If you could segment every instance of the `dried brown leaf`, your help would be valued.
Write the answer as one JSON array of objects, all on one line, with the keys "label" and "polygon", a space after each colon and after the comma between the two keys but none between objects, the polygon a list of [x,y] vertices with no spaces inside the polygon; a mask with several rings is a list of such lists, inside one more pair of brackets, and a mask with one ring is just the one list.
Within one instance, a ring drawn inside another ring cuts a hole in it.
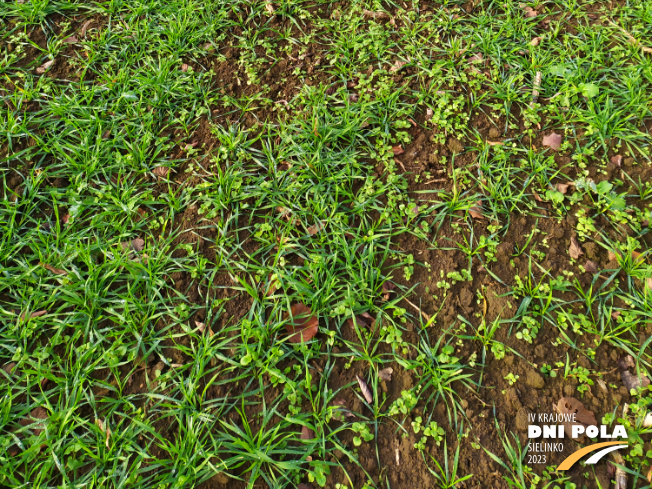
[{"label": "dried brown leaf", "polygon": [[616,166],[621,167],[622,162],[623,160],[623,156],[619,155],[615,155],[610,158],[610,162]]},{"label": "dried brown leaf", "polygon": [[103,434],[105,434],[105,445],[108,449],[109,447],[109,440],[111,433],[111,431],[107,423],[103,421],[100,419],[96,418],[95,423]]},{"label": "dried brown leaf", "polygon": [[67,272],[64,270],[56,268],[48,264],[39,261],[39,265],[49,271],[55,274],[60,275],[67,275]]},{"label": "dried brown leaf", "polygon": [[388,280],[389,281],[385,281],[382,285],[382,289],[383,293],[381,298],[383,302],[389,300],[390,296],[390,295],[394,290],[396,286],[392,282]]},{"label": "dried brown leaf", "polygon": [[14,362],[10,362],[2,367],[2,370],[8,374],[9,375],[11,375],[13,372],[17,364]]},{"label": "dried brown leaf", "polygon": [[47,314],[48,311],[46,310],[42,310],[33,312],[29,315],[29,319],[40,317]]},{"label": "dried brown leaf", "polygon": [[589,273],[594,274],[598,272],[598,266],[596,262],[589,260],[587,260],[584,266],[585,270]]},{"label": "dried brown leaf", "polygon": [[389,72],[396,72],[400,70],[401,68],[407,64],[407,61],[404,61],[398,60],[390,67]]},{"label": "dried brown leaf", "polygon": [[37,68],[36,71],[37,74],[43,74],[47,71],[54,65],[55,61],[56,60],[51,60],[46,62],[42,65]]},{"label": "dried brown leaf", "polygon": [[642,423],[642,427],[645,428],[647,428],[652,427],[652,412],[648,412],[645,417]]},{"label": "dried brown leaf", "polygon": [[532,18],[537,16],[538,14],[539,13],[530,6],[520,2],[519,6],[523,11],[526,18]]},{"label": "dried brown leaf", "polygon": [[365,381],[357,375],[356,374],[356,378],[358,382],[359,386],[366,401],[370,404],[373,402],[373,397],[371,392]]},{"label": "dried brown leaf", "polygon": [[323,230],[323,225],[321,222],[317,222],[317,223],[307,228],[307,231],[310,236],[314,235],[321,231],[322,228]]},{"label": "dried brown leaf", "polygon": [[468,61],[473,64],[483,62],[484,60],[483,54],[481,53],[475,53],[470,57]]},{"label": "dried brown leaf", "polygon": [[343,399],[340,398],[333,401],[333,405],[341,407],[343,409],[334,411],[333,418],[340,421],[342,420],[342,415],[346,416],[344,417],[355,418],[355,414],[347,410],[347,402]]},{"label": "dried brown leaf", "polygon": [[380,19],[388,19],[391,17],[388,13],[380,11],[372,11],[365,9],[363,12],[364,17],[373,19],[377,20]]},{"label": "dried brown leaf", "polygon": [[306,426],[302,426],[300,437],[300,439],[305,440],[310,440],[315,438],[315,434],[313,430]]},{"label": "dried brown leaf", "polygon": [[392,367],[388,367],[379,371],[378,375],[381,380],[387,381],[391,381],[392,376],[393,372],[393,368]]},{"label": "dried brown leaf", "polygon": [[77,37],[75,36],[71,36],[65,39],[64,39],[63,43],[70,44],[77,43],[78,41]]},{"label": "dried brown leaf", "polygon": [[194,320],[195,324],[199,332],[202,333],[204,332],[206,328],[205,323],[198,321]]},{"label": "dried brown leaf", "polygon": [[564,194],[566,194],[570,185],[571,184],[567,184],[557,183],[555,186],[556,190],[561,193]]},{"label": "dried brown leaf", "polygon": [[534,47],[538,46],[541,42],[543,39],[543,37],[536,37],[532,39],[529,44]]},{"label": "dried brown leaf", "polygon": [[562,397],[553,408],[557,413],[569,415],[576,414],[575,418],[576,422],[564,422],[565,432],[570,437],[572,426],[577,425],[583,425],[585,428],[590,425],[597,425],[597,421],[593,412],[588,410],[580,401],[572,397]]},{"label": "dried brown leaf", "polygon": [[475,219],[484,219],[484,217],[482,214],[482,203],[480,200],[476,201],[475,205],[468,210],[470,216]]},{"label": "dried brown leaf", "polygon": [[[355,316],[355,321],[358,326],[364,328],[373,327],[375,324],[375,320],[368,312],[364,312],[360,314]],[[353,321],[350,317],[347,321],[348,326],[354,329]]]},{"label": "dried brown leaf", "polygon": [[495,141],[492,141],[486,140],[486,143],[490,146],[501,146],[505,143],[499,141],[493,142]]},{"label": "dried brown leaf", "polygon": [[158,180],[162,180],[168,177],[169,168],[164,166],[160,166],[155,168],[154,168],[152,172],[156,176]]},{"label": "dried brown leaf", "polygon": [[580,255],[581,257],[584,253],[575,236],[571,236],[571,243],[569,249],[569,253],[572,259],[578,259]]},{"label": "dried brown leaf", "polygon": [[622,370],[626,370],[630,368],[634,368],[636,367],[636,363],[634,361],[633,357],[630,355],[626,355],[619,358],[618,363],[620,369]]},{"label": "dried brown leaf", "polygon": [[286,314],[286,319],[290,319],[286,326],[286,330],[290,334],[289,341],[294,343],[298,343],[310,341],[318,333],[318,317],[314,315],[309,307],[301,303],[296,303],[291,308],[291,318]]},{"label": "dried brown leaf", "polygon": [[647,376],[641,375],[636,375],[632,374],[629,370],[622,370],[621,373],[621,377],[624,385],[628,391],[637,390],[646,387],[650,385],[650,381]]},{"label": "dried brown leaf", "polygon": [[88,20],[83,24],[80,32],[82,37],[85,37],[88,27],[92,24],[93,20]]},{"label": "dried brown leaf", "polygon": [[632,374],[628,369],[636,369],[636,363],[631,355],[626,355],[618,359],[618,365],[621,371],[621,377],[624,385],[628,391],[637,390],[642,387],[647,387],[650,383],[650,379],[646,376],[638,374]]},{"label": "dried brown leaf", "polygon": [[542,138],[542,145],[550,148],[556,151],[560,148],[562,141],[562,136],[554,132]]},{"label": "dried brown leaf", "polygon": [[130,249],[133,251],[139,252],[143,250],[144,249],[145,241],[140,238],[136,238],[132,240],[127,242],[121,242],[120,244],[123,249]]},{"label": "dried brown leaf", "polygon": [[47,411],[43,407],[38,407],[31,411],[29,417],[23,419],[19,422],[23,426],[28,426],[36,423],[36,426],[32,429],[34,429],[34,434],[37,436],[42,432],[45,427],[45,422],[38,420],[45,420],[49,418]]},{"label": "dried brown leaf", "polygon": [[266,11],[270,14],[274,14],[275,10],[275,9],[271,2],[269,1],[267,1],[265,5],[265,7]]},{"label": "dried brown leaf", "polygon": [[399,155],[404,153],[404,149],[399,145],[392,147],[392,150],[395,156]]},{"label": "dried brown leaf", "polygon": [[187,72],[190,67],[188,64],[184,63],[183,63],[180,68],[182,72]]}]

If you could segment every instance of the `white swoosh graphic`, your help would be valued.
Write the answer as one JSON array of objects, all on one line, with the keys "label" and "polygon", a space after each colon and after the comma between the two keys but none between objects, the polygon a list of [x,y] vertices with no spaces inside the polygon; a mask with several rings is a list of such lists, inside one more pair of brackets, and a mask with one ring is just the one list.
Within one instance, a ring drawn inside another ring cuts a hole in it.
[{"label": "white swoosh graphic", "polygon": [[615,450],[629,446],[625,444],[623,445],[617,445],[611,446],[601,450],[594,454],[588,459],[586,460],[585,464],[593,464],[597,463],[600,459],[609,453]]}]

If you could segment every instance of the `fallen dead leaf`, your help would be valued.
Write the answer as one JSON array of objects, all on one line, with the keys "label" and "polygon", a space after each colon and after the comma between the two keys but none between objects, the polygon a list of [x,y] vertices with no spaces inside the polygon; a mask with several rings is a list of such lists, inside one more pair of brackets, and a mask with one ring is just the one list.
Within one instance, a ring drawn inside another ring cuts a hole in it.
[{"label": "fallen dead leaf", "polygon": [[404,153],[404,149],[399,145],[393,147],[392,150],[395,156],[398,155],[402,154]]},{"label": "fallen dead leaf", "polygon": [[581,425],[585,427],[592,425],[597,425],[597,421],[595,417],[594,413],[585,408],[583,404],[578,400],[572,397],[562,397],[555,406],[553,404],[553,410],[561,414],[576,414],[575,418],[576,422],[564,422],[565,432],[569,437],[572,432],[572,426],[577,425]]},{"label": "fallen dead leaf", "polygon": [[19,422],[23,426],[27,426],[32,425],[36,423],[36,426],[32,429],[34,429],[34,434],[37,436],[44,430],[45,426],[44,422],[38,420],[45,420],[49,418],[47,411],[43,407],[38,407],[30,412],[29,417],[23,419]]},{"label": "fallen dead leaf", "polygon": [[578,259],[580,255],[581,257],[584,253],[575,236],[571,236],[571,243],[569,249],[569,253],[572,259]]},{"label": "fallen dead leaf", "polygon": [[562,141],[562,136],[554,132],[542,138],[542,145],[550,148],[556,151],[560,148]]},{"label": "fallen dead leaf", "polygon": [[105,434],[106,437],[105,442],[106,447],[109,448],[109,438],[111,434],[111,431],[107,423],[106,423],[100,419],[96,418],[95,423],[103,434]]},{"label": "fallen dead leaf", "polygon": [[622,370],[626,370],[630,368],[635,368],[636,365],[632,356],[630,355],[626,355],[619,358],[618,363],[620,369]]},{"label": "fallen dead leaf", "polygon": [[625,387],[626,387],[628,391],[637,390],[642,387],[646,387],[650,384],[650,380],[647,376],[640,374],[632,374],[629,369],[636,369],[636,363],[631,355],[626,355],[618,359],[618,365],[621,371],[621,378]]},{"label": "fallen dead leaf", "polygon": [[333,401],[333,406],[338,406],[344,409],[336,410],[333,414],[333,418],[337,420],[342,420],[342,415],[349,418],[356,418],[355,414],[349,411],[348,410],[345,400],[340,398]]},{"label": "fallen dead leaf", "polygon": [[164,166],[160,166],[155,168],[154,168],[152,172],[156,176],[158,180],[162,180],[168,177],[169,168]]},{"label": "fallen dead leaf", "polygon": [[139,252],[143,250],[144,249],[145,241],[140,238],[136,238],[132,240],[127,242],[121,242],[120,244],[123,249],[130,249],[133,251]]},{"label": "fallen dead leaf", "polygon": [[315,438],[315,434],[313,430],[306,426],[302,426],[300,437],[300,439],[305,440],[310,440]]},{"label": "fallen dead leaf", "polygon": [[532,18],[537,16],[538,12],[528,5],[524,4],[525,3],[520,3],[519,6],[523,11],[526,18]]},{"label": "fallen dead leaf", "polygon": [[398,60],[390,67],[389,71],[390,73],[399,71],[401,68],[407,64],[407,61],[404,61]]},{"label": "fallen dead leaf", "polygon": [[55,274],[60,275],[67,275],[67,272],[64,270],[56,268],[46,263],[40,262],[39,261],[39,265],[49,271]]},{"label": "fallen dead leaf", "polygon": [[[620,465],[616,467],[614,479],[615,481],[614,489],[628,489],[628,480],[627,473],[621,466],[623,462],[622,457],[618,462]],[[615,458],[621,455],[616,452],[613,457]]]},{"label": "fallen dead leaf", "polygon": [[185,63],[184,62],[181,66],[181,71],[183,72],[187,72],[189,68],[189,65]]},{"label": "fallen dead leaf", "polygon": [[594,274],[598,272],[598,266],[596,262],[589,260],[587,260],[584,266],[585,270],[589,273]]},{"label": "fallen dead leaf", "polygon": [[[362,313],[355,316],[355,320],[356,324],[360,327],[366,328],[371,327],[372,329],[375,325],[375,320],[367,311]],[[353,321],[350,317],[347,321],[348,326],[354,329]]]},{"label": "fallen dead leaf", "polygon": [[[314,315],[309,307],[301,303],[296,303],[291,308],[291,320],[286,324],[286,329],[289,334],[289,342],[298,343],[310,341],[318,332],[318,317]],[[288,319],[290,315],[286,314],[286,319]]]},{"label": "fallen dead leaf", "polygon": [[317,222],[317,223],[307,228],[307,230],[308,234],[312,236],[316,234],[323,229],[323,225],[321,222]]},{"label": "fallen dead leaf", "polygon": [[566,194],[570,185],[569,184],[557,183],[555,186],[556,190],[561,193],[564,194]]},{"label": "fallen dead leaf", "polygon": [[268,273],[268,288],[266,292],[266,296],[270,296],[276,292],[280,286],[280,283],[276,274],[274,274],[270,273],[269,275]]},{"label": "fallen dead leaf", "polygon": [[647,428],[652,427],[652,412],[648,412],[645,417],[643,421],[642,426],[643,428]]},{"label": "fallen dead leaf", "polygon": [[[39,310],[41,311],[36,311],[31,313],[28,317],[28,319],[37,318],[47,314],[49,312],[46,310]],[[25,313],[24,313],[20,316],[21,320],[25,319]]]},{"label": "fallen dead leaf", "polygon": [[80,32],[82,37],[85,37],[88,27],[92,24],[93,20],[88,20],[83,24]]},{"label": "fallen dead leaf", "polygon": [[54,65],[55,61],[56,60],[50,60],[45,63],[37,68],[36,69],[36,73],[39,74],[43,74],[47,71]]},{"label": "fallen dead leaf", "polygon": [[371,392],[365,381],[357,375],[356,374],[356,378],[358,382],[359,386],[366,401],[370,404],[373,402],[373,397]]},{"label": "fallen dead leaf", "polygon": [[380,11],[372,11],[365,9],[363,12],[364,17],[369,18],[376,20],[381,19],[388,19],[391,17],[388,13]]},{"label": "fallen dead leaf", "polygon": [[615,165],[619,167],[621,167],[622,162],[623,160],[623,156],[619,155],[615,155],[610,158],[610,162]]},{"label": "fallen dead leaf", "polygon": [[70,44],[77,43],[78,41],[77,37],[75,36],[71,36],[65,39],[64,39],[63,43]]},{"label": "fallen dead leaf", "polygon": [[536,37],[532,39],[529,44],[534,47],[538,46],[541,42],[543,39],[543,37]]},{"label": "fallen dead leaf", "polygon": [[541,202],[545,201],[533,190],[533,195],[536,201]]},{"label": "fallen dead leaf", "polygon": [[379,371],[378,375],[381,380],[387,381],[391,381],[392,376],[393,372],[393,368],[392,367],[388,367]]},{"label": "fallen dead leaf", "polygon": [[388,280],[389,281],[385,281],[382,285],[382,289],[383,293],[381,299],[382,301],[386,301],[390,299],[390,295],[394,290],[396,286],[392,282]]},{"label": "fallen dead leaf", "polygon": [[2,367],[2,370],[9,375],[11,375],[17,364],[15,362],[11,362]]},{"label": "fallen dead leaf", "polygon": [[470,63],[479,63],[483,61],[484,59],[483,54],[481,53],[477,53],[473,54],[468,60]]},{"label": "fallen dead leaf", "polygon": [[640,375],[636,375],[632,374],[629,370],[622,370],[621,373],[621,377],[624,385],[628,391],[637,390],[643,387],[650,385],[650,381],[647,376]]},{"label": "fallen dead leaf", "polygon": [[490,146],[501,146],[505,143],[501,142],[497,141],[497,142],[487,140],[486,143]]},{"label": "fallen dead leaf", "polygon": [[652,277],[648,277],[646,280],[646,286],[648,291],[652,291]]},{"label": "fallen dead leaf", "polygon": [[478,201],[476,201],[475,205],[468,210],[470,216],[475,219],[484,219],[484,217],[481,212],[482,212],[482,203],[479,199]]}]

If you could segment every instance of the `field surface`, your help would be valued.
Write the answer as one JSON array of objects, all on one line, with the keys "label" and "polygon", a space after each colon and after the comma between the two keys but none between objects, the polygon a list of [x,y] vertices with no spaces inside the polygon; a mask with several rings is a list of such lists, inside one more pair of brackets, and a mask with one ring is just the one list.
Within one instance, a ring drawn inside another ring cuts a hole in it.
[{"label": "field surface", "polygon": [[[652,479],[652,163],[652,2],[549,0],[387,1],[257,0],[10,0],[0,3],[0,488],[410,489],[435,488],[649,489]],[[565,440],[563,451],[535,452],[526,435],[530,416],[570,410],[585,424],[624,425],[629,445],[593,465],[580,461],[567,472],[555,470],[564,457],[598,439]]]}]

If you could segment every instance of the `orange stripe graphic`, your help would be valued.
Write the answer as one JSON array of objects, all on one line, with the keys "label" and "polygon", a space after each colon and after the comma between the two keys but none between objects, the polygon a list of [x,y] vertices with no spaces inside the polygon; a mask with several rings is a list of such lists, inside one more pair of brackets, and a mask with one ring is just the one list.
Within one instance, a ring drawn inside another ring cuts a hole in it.
[{"label": "orange stripe graphic", "polygon": [[612,442],[604,442],[591,445],[583,448],[572,454],[565,459],[557,468],[558,471],[562,471],[570,469],[577,461],[585,455],[592,452],[605,447],[621,444],[623,444],[623,441],[614,441]]}]

